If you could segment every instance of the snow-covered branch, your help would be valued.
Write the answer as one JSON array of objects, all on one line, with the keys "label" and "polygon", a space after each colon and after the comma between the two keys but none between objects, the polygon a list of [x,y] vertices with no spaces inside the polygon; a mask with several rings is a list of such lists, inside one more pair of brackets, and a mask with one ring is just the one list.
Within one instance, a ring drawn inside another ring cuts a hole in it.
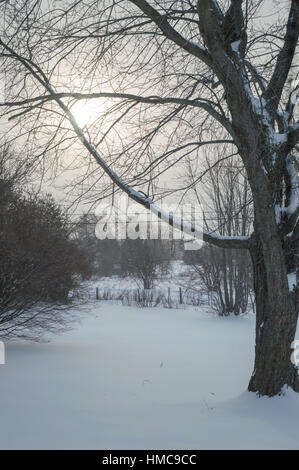
[{"label": "snow-covered branch", "polygon": [[249,249],[249,237],[225,237],[210,233],[200,229],[193,225],[185,222],[167,213],[157,206],[152,199],[137,191],[117,175],[101,156],[100,154],[89,141],[75,119],[69,108],[65,104],[55,91],[38,66],[27,61],[21,57],[0,39],[0,44],[17,58],[32,75],[48,92],[66,115],[75,133],[83,145],[113,182],[133,200],[153,212],[160,218],[168,223],[172,226],[194,236],[194,238],[202,239],[207,242],[220,247],[242,249]]},{"label": "snow-covered branch", "polygon": [[[95,93],[79,93],[66,92],[60,93],[46,94],[22,100],[0,102],[0,107],[16,108],[22,106],[32,105],[34,103],[39,103],[43,104],[46,102],[53,100],[67,98],[72,98],[76,100],[98,99],[103,98],[120,99],[142,103],[157,105],[174,104],[196,107],[202,109],[212,116],[215,119],[231,134],[233,133],[230,122],[225,116],[224,114],[217,111],[215,103],[210,100],[202,99],[199,98],[192,100],[185,98],[150,96],[142,96],[134,94],[126,93],[103,92]],[[15,118],[14,114],[10,119]]]}]

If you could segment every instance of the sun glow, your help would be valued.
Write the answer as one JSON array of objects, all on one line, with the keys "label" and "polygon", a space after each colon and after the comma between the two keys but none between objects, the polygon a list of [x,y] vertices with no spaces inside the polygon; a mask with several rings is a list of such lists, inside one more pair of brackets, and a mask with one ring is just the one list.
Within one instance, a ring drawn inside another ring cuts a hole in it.
[{"label": "sun glow", "polygon": [[82,100],[78,101],[72,106],[71,111],[77,122],[80,127],[87,126],[94,123],[96,119],[100,117],[104,110],[100,100]]}]

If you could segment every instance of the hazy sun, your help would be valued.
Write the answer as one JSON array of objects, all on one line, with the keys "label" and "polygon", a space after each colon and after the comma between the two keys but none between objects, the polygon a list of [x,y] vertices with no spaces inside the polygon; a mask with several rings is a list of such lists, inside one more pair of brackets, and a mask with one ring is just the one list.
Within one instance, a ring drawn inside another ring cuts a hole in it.
[{"label": "hazy sun", "polygon": [[77,102],[72,106],[71,111],[77,122],[80,127],[84,127],[86,125],[92,124],[99,116],[102,111],[103,113],[103,108],[102,108],[100,100],[83,100]]}]

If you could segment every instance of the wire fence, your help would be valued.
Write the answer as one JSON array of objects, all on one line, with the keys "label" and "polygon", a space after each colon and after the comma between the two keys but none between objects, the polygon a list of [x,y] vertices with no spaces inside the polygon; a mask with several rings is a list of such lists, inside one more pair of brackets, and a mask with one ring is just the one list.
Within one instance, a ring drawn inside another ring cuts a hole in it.
[{"label": "wire fence", "polygon": [[180,308],[184,309],[186,305],[199,306],[208,304],[208,299],[203,293],[191,290],[185,290],[180,287],[176,289],[166,288],[168,289],[145,289],[137,288],[133,289],[113,288],[112,287],[106,288],[96,287],[89,291],[90,297],[99,300],[120,302],[123,305],[129,306],[134,305],[140,307],[156,307],[160,306],[164,308]]}]

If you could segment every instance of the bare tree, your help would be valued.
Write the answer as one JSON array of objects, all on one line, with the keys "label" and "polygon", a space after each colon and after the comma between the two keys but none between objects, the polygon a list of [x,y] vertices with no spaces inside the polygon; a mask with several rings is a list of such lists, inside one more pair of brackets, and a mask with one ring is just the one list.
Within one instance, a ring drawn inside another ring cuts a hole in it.
[{"label": "bare tree", "polygon": [[[231,157],[219,163],[221,156],[225,154],[225,149],[220,148],[210,156],[208,152],[205,157],[206,174],[204,184],[196,184],[197,177],[194,166],[198,162],[187,161],[186,178],[187,182],[191,183],[191,188],[195,195],[197,201],[204,206],[204,218],[205,228],[210,232],[217,232],[224,236],[249,236],[252,229],[253,212],[250,188],[242,162],[235,157]],[[227,248],[220,248],[207,243],[199,252],[187,251],[185,255],[185,260],[192,265],[194,273],[191,274],[192,279],[197,272],[200,282],[201,288],[205,288],[213,308],[218,311],[220,315],[228,315],[233,312],[237,315],[246,311],[250,297],[250,292],[252,288],[252,270],[250,257],[247,250],[238,250]]]},{"label": "bare tree", "polygon": [[169,266],[171,253],[170,246],[166,245],[161,239],[147,240],[138,239],[134,240],[127,239],[123,243],[121,249],[121,261],[122,271],[135,279],[137,283],[142,283],[144,289],[153,289],[155,280],[161,275],[161,271],[164,270],[164,274]]},{"label": "bare tree", "polygon": [[209,304],[220,316],[226,316],[232,313],[238,315],[255,306],[250,305],[251,299],[251,281],[250,258],[246,251],[240,251],[216,247],[212,245],[207,244],[198,251],[194,251],[187,252],[184,259],[187,264],[191,265],[190,279],[189,284],[193,290],[198,291],[206,296]]},{"label": "bare tree", "polygon": [[[19,130],[21,146],[30,145],[37,157],[52,153],[57,155],[73,146],[73,154],[81,148],[94,160],[115,185],[140,204],[167,218],[152,199],[151,179],[164,173],[191,152],[200,158],[200,148],[208,143],[217,144],[224,141],[214,137],[219,125],[225,130],[227,144],[234,145],[244,164],[251,190],[254,207],[254,230],[250,237],[229,237],[205,232],[196,234],[216,246],[249,250],[253,261],[257,313],[255,366],[248,390],[271,396],[280,393],[285,384],[299,391],[297,371],[290,360],[298,313],[297,292],[289,292],[286,257],[298,259],[298,179],[294,164],[294,151],[298,143],[299,129],[295,108],[298,86],[295,81],[288,93],[287,81],[292,73],[296,79],[295,57],[299,31],[299,0],[275,4],[276,11],[272,13],[272,25],[259,20],[275,3],[259,0],[197,0],[67,0],[47,6],[39,0],[18,0],[1,5],[6,25],[0,40],[1,70],[6,79],[6,98],[2,102],[3,114],[13,118],[10,132],[13,139]],[[71,111],[75,102],[94,99],[107,101],[93,127],[79,125]],[[170,223],[180,227],[182,222],[169,217]],[[85,176],[81,178],[82,187],[90,182]],[[103,183],[103,173],[98,172],[96,179]],[[88,159],[85,165],[95,172]]]}]

